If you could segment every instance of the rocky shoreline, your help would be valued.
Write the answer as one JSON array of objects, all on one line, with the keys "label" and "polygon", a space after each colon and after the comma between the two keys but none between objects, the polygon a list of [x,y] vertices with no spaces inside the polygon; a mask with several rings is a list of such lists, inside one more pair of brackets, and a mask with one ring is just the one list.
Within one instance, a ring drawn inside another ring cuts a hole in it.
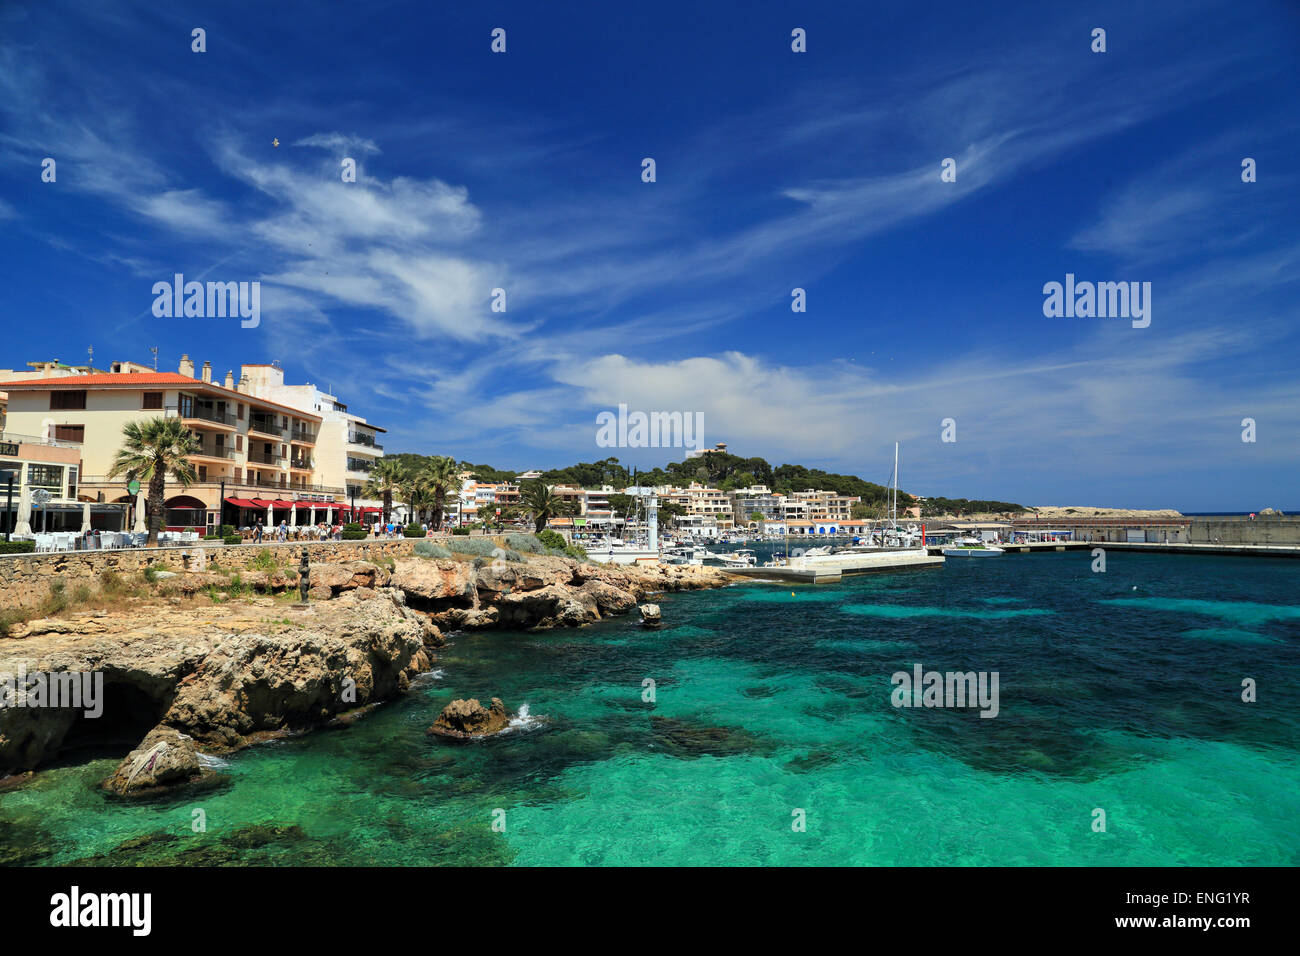
[{"label": "rocky shoreline", "polygon": [[633,610],[648,594],[728,585],[734,578],[718,569],[656,565],[631,567],[585,564],[564,557],[528,555],[522,560],[402,558],[388,567],[361,561],[311,566],[311,601],[304,607],[291,598],[298,576],[291,568],[229,573],[199,571],[158,577],[145,594],[121,609],[73,612],[12,625],[0,643],[0,673],[56,676],[99,674],[101,714],[91,718],[85,708],[33,706],[31,690],[8,697],[0,708],[0,786],[10,785],[64,753],[82,748],[117,749],[127,756],[103,786],[111,795],[140,796],[214,781],[201,755],[232,751],[272,737],[339,723],[408,691],[412,678],[432,666],[445,629],[512,628],[536,630],[584,625]]}]

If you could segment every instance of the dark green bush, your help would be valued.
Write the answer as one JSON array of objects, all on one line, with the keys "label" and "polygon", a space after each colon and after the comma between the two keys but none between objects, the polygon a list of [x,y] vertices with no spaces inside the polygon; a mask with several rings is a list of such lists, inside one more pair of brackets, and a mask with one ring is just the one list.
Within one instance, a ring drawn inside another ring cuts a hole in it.
[{"label": "dark green bush", "polygon": [[0,540],[0,554],[21,553],[33,553],[35,550],[35,541],[4,541]]},{"label": "dark green bush", "polygon": [[224,544],[229,545],[239,545],[242,541],[241,535],[236,534],[230,534],[222,537]]},{"label": "dark green bush", "polygon": [[467,527],[461,527],[460,526],[452,528],[452,535],[465,536],[470,534],[471,529]]},{"label": "dark green bush", "polygon": [[563,550],[568,544],[562,534],[550,529],[544,529],[535,536],[538,541],[544,546],[549,549]]},{"label": "dark green bush", "polygon": [[422,538],[426,536],[423,528],[418,524],[413,523],[406,526],[403,530],[404,537],[409,538]]},{"label": "dark green bush", "polygon": [[363,540],[368,537],[368,533],[362,525],[358,523],[350,523],[344,526],[341,537],[345,540]]}]

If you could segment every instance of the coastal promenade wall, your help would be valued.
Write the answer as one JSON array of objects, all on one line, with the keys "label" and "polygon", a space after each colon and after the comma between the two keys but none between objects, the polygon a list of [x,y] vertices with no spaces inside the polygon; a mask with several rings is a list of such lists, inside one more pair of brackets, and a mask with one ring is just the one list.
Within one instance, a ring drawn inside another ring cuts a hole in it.
[{"label": "coastal promenade wall", "polygon": [[242,545],[197,545],[189,547],[144,548],[9,555],[0,556],[0,608],[30,606],[39,603],[49,596],[53,583],[59,580],[68,591],[80,585],[96,587],[105,571],[127,576],[139,574],[147,567],[174,571],[245,570],[250,568],[263,550],[269,549],[279,563],[296,568],[303,549],[307,549],[311,563],[330,563],[412,555],[416,539],[397,538],[348,541],[265,543]]},{"label": "coastal promenade wall", "polygon": [[1280,515],[1251,518],[1244,516],[1193,517],[1188,530],[1190,543],[1211,544],[1300,546],[1300,516]]}]

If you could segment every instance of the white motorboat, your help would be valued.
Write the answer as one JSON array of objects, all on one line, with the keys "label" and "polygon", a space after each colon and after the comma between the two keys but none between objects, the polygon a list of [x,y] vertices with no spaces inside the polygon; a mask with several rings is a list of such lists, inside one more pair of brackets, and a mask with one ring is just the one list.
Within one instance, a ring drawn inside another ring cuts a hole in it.
[{"label": "white motorboat", "polygon": [[757,565],[757,557],[755,551],[748,549],[740,549],[733,553],[720,555],[718,557],[722,562],[724,567],[752,567]]},{"label": "white motorboat", "polygon": [[974,537],[959,538],[950,546],[944,548],[942,553],[947,557],[988,557],[1000,555],[1005,553],[1004,549]]}]

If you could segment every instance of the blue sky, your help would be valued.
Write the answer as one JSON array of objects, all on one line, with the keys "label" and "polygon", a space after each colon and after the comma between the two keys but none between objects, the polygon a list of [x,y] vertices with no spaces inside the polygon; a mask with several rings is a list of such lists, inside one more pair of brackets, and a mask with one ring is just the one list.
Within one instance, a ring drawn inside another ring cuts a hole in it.
[{"label": "blue sky", "polygon": [[[182,351],[216,371],[278,359],[290,380],[330,385],[354,410],[389,429],[389,450],[447,453],[504,467],[544,467],[614,455],[644,468],[674,457],[667,450],[597,448],[595,414],[615,407],[704,413],[704,437],[738,453],[887,478],[895,439],[902,443],[902,486],[917,493],[995,497],[1031,503],[1227,509],[1297,506],[1300,224],[1300,5],[1288,2],[1063,4],[786,4],[73,3],[0,1],[1,368],[45,358],[148,361],[158,345],[161,368],[174,369]],[[178,272],[190,279],[262,282],[262,324],[245,330],[232,319],[154,318],[152,285]],[[1152,322],[1043,316],[1043,285],[1069,273],[1082,280],[1151,282]],[[341,182],[341,158],[357,159],[358,182]],[[807,290],[807,313],[790,311],[792,288]],[[1241,182],[1242,158],[1257,160],[1258,182]],[[490,52],[493,28],[506,29],[507,53]],[[943,158],[957,159],[957,182],[940,181]],[[57,160],[57,182],[41,182],[42,158]],[[807,53],[791,52],[793,28],[807,30]],[[206,29],[206,53],[191,52],[192,28]],[[507,312],[491,311],[491,289],[506,289]],[[641,182],[642,158],[656,160],[657,182]],[[1241,441],[1243,417],[1256,419],[1257,442]],[[955,419],[957,442],[940,441],[942,419]],[[1091,52],[1094,27],[1106,29],[1107,52]]]}]

